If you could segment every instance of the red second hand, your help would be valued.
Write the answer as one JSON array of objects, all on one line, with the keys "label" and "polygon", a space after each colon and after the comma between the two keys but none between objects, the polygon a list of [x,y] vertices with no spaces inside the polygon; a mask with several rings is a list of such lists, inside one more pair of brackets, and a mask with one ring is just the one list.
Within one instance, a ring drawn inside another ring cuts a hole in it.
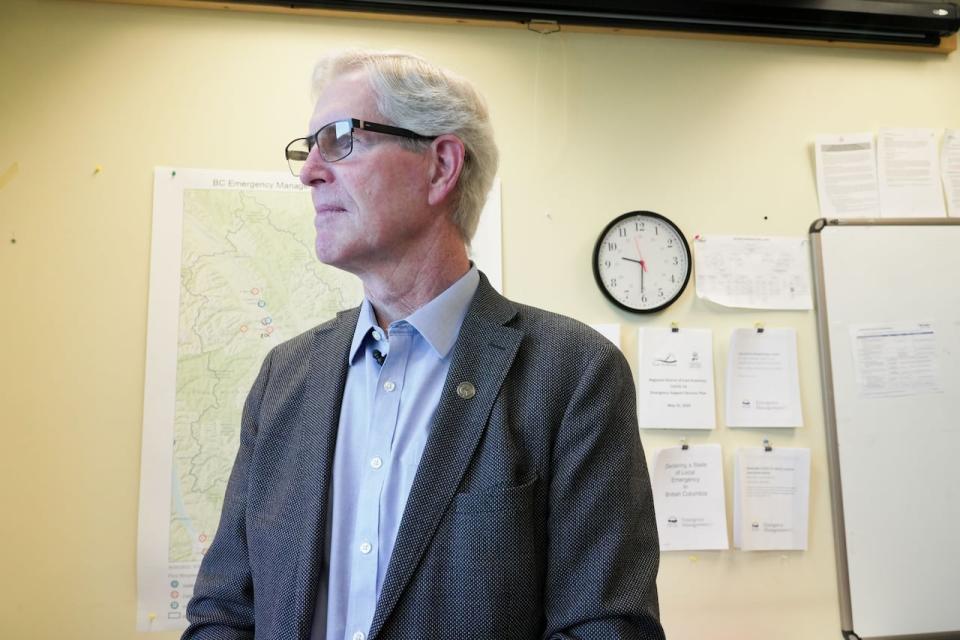
[{"label": "red second hand", "polygon": [[642,257],[642,253],[640,248],[639,239],[637,236],[634,236],[635,242],[638,252],[639,262],[641,266],[643,271],[646,273],[647,269],[645,261]]}]

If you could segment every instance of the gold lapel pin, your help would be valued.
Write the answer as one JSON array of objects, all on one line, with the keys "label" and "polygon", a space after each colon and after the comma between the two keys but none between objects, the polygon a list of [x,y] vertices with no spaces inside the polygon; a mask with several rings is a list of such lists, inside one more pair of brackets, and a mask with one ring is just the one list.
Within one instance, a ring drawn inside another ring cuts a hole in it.
[{"label": "gold lapel pin", "polygon": [[470,399],[475,396],[476,390],[473,384],[469,382],[461,382],[457,388],[457,395],[463,399]]}]

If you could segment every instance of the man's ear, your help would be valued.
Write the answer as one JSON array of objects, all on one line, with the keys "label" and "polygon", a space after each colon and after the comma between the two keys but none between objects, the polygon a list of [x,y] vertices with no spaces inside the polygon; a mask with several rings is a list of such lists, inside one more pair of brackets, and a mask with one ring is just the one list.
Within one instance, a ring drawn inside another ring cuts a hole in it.
[{"label": "man's ear", "polygon": [[465,148],[463,142],[456,136],[452,134],[445,134],[434,139],[429,150],[431,163],[430,168],[430,179],[428,201],[429,205],[438,205],[445,201],[456,189],[465,159]]}]

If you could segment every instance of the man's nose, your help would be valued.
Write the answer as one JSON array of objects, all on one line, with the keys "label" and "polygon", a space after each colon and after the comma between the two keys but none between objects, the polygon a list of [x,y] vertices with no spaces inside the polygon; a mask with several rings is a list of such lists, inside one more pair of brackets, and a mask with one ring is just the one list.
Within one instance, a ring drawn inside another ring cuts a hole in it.
[{"label": "man's nose", "polygon": [[306,160],[300,172],[300,182],[306,186],[313,186],[318,183],[330,182],[331,174],[329,170],[329,164],[322,158],[316,145],[310,149]]}]

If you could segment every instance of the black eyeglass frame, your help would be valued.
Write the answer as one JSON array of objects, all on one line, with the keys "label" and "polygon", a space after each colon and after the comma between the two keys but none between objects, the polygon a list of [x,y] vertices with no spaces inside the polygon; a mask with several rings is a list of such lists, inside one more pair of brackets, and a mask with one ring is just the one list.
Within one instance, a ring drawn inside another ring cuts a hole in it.
[{"label": "black eyeglass frame", "polygon": [[[291,153],[303,153],[299,150],[291,151],[291,146],[303,140],[306,144],[309,152],[314,146],[318,146],[318,151],[326,162],[336,162],[345,158],[352,153],[354,142],[353,134],[356,129],[416,140],[434,140],[437,136],[426,136],[404,128],[352,118],[333,121],[322,126],[310,136],[297,138],[288,143],[285,149],[285,155],[290,169],[294,176],[299,176],[299,172],[294,171],[291,161],[306,162],[306,155],[302,158],[291,158]],[[336,158],[326,158],[319,143],[319,134],[326,128],[337,125],[339,123],[349,123],[351,127],[350,136],[350,148],[342,155]]]}]

